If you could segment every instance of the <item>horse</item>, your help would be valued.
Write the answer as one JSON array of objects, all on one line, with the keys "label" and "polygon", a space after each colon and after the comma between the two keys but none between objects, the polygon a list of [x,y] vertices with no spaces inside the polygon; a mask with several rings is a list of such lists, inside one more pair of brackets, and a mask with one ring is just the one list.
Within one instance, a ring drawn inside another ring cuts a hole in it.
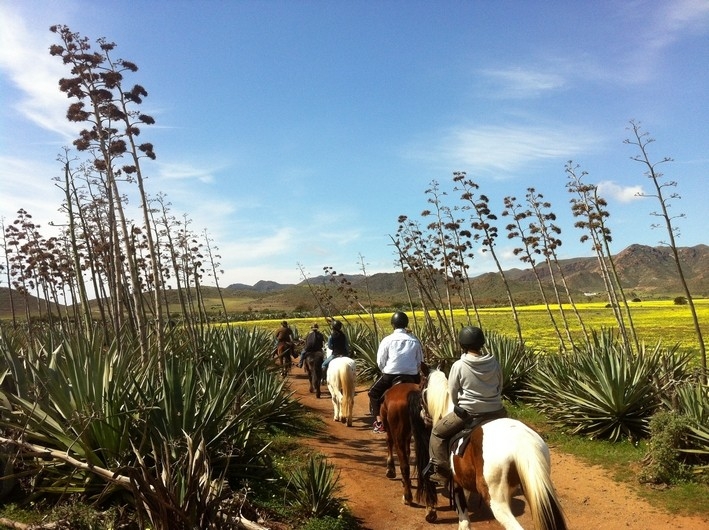
[{"label": "horse", "polygon": [[352,420],[354,405],[356,373],[356,365],[354,359],[344,356],[333,358],[329,363],[327,370],[327,382],[333,405],[334,412],[333,417],[334,421],[340,421],[350,427],[352,426]]},{"label": "horse", "polygon": [[273,352],[273,356],[279,358],[281,375],[285,377],[291,372],[292,364],[292,357],[295,351],[295,344],[292,342],[278,342],[275,351]]},{"label": "horse", "polygon": [[[412,434],[414,428],[424,429],[421,413],[421,393],[419,383],[396,383],[384,393],[380,413],[386,434],[387,455],[386,466],[386,477],[392,479],[396,477],[396,473],[393,454],[395,450],[398,459],[403,489],[403,504],[412,506],[413,500],[410,461]],[[435,503],[435,487],[429,480],[425,485],[421,481],[419,472],[419,484],[416,492],[416,502],[420,503],[425,499],[426,505],[434,509]],[[420,458],[422,453],[428,454],[428,443],[424,447],[416,443],[415,449],[416,459]]]},{"label": "horse", "polygon": [[[511,511],[510,502],[519,486],[525,496],[536,530],[567,530],[566,520],[550,477],[550,453],[547,445],[538,433],[520,421],[509,418],[498,418],[474,427],[461,456],[454,450],[451,454],[452,485],[453,490],[452,501],[458,514],[460,530],[468,530],[470,523],[467,511],[468,496],[476,492],[488,506],[496,520],[507,530],[523,530]],[[423,402],[434,424],[453,409],[448,389],[447,378],[443,372],[437,370],[430,372]],[[414,428],[414,439],[425,441],[430,434],[430,429]],[[423,473],[429,461],[428,454],[416,459],[419,473]],[[437,517],[434,505],[433,509],[427,509],[426,520],[433,523]]]},{"label": "horse", "polygon": [[321,396],[321,381],[323,377],[323,371],[322,366],[324,359],[324,354],[322,350],[320,350],[313,352],[306,352],[303,364],[304,369],[309,379],[309,393],[315,393],[318,400]]}]

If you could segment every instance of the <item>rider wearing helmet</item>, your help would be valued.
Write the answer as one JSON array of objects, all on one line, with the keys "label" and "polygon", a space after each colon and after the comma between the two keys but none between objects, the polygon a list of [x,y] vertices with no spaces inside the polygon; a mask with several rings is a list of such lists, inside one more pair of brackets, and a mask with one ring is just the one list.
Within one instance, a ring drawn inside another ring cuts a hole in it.
[{"label": "rider wearing helmet", "polygon": [[405,313],[398,311],[391,316],[391,324],[394,329],[393,333],[383,338],[379,346],[377,354],[377,364],[382,373],[378,380],[373,384],[368,393],[372,415],[376,417],[373,427],[375,433],[385,433],[380,414],[381,400],[385,391],[391,387],[397,378],[403,378],[410,382],[420,383],[419,369],[423,361],[423,350],[421,344],[417,338],[407,330],[409,319]]},{"label": "rider wearing helmet", "polygon": [[461,328],[458,341],[464,354],[452,365],[448,380],[448,386],[454,410],[442,418],[433,428],[430,439],[430,462],[428,470],[429,479],[444,486],[444,493],[451,475],[448,445],[449,439],[466,427],[471,428],[484,420],[506,416],[501,396],[503,381],[501,368],[497,358],[488,352],[481,352],[486,340],[482,331],[479,327],[468,326]]},{"label": "rider wearing helmet", "polygon": [[[326,374],[326,372],[330,362],[335,358],[343,356],[349,356],[349,341],[342,328],[342,322],[335,320],[331,322],[332,332],[327,342],[327,346],[331,351],[331,355],[327,356],[324,361],[322,366],[323,374]],[[324,380],[326,380],[325,375]]]}]

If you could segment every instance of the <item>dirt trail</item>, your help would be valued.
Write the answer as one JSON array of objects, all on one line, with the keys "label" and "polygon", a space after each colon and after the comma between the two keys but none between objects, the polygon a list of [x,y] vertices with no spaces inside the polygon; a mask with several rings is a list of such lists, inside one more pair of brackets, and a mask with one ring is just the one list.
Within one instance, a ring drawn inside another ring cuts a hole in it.
[{"label": "dirt trail", "polygon": [[[367,530],[428,530],[457,528],[457,514],[447,504],[447,500],[439,496],[438,521],[432,524],[425,523],[423,507],[405,506],[402,501],[402,490],[397,468],[397,479],[385,478],[386,449],[384,436],[371,432],[371,419],[368,415],[367,388],[358,388],[355,403],[353,426],[349,428],[341,423],[332,421],[332,404],[326,388],[319,400],[309,393],[305,375],[295,366],[290,380],[291,388],[305,405],[322,414],[327,419],[327,433],[307,441],[312,448],[324,454],[341,472],[340,479],[351,510]],[[636,530],[656,530],[675,529],[692,530],[709,529],[709,518],[676,516],[657,509],[635,495],[627,486],[614,482],[603,469],[585,464],[571,456],[552,449],[552,477],[571,529]],[[485,507],[471,514],[472,527],[476,529],[502,529]],[[523,497],[518,495],[513,502],[513,510],[519,522],[528,530],[534,527]]]}]

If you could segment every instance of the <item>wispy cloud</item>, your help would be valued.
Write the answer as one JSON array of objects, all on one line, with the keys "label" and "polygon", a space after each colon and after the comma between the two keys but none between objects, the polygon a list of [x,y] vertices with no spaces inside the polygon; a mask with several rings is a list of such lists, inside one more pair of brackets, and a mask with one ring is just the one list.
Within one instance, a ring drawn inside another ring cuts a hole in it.
[{"label": "wispy cloud", "polygon": [[584,130],[519,126],[486,126],[477,128],[468,128],[462,127],[449,131],[444,137],[436,153],[430,153],[438,160],[444,160],[447,165],[471,171],[507,173],[514,172],[539,160],[560,158],[565,161],[574,157],[580,153],[587,153],[597,148],[603,140]]},{"label": "wispy cloud", "polygon": [[223,168],[217,167],[196,166],[188,163],[160,163],[158,171],[158,177],[164,181],[197,181],[203,183],[213,183],[215,174]]},{"label": "wispy cloud", "polygon": [[277,257],[284,253],[288,253],[294,245],[295,237],[295,233],[293,228],[283,227],[270,234],[256,237],[240,237],[238,242],[222,245],[220,249],[223,254],[227,254],[232,257],[234,262],[249,264],[253,262],[263,263],[263,259]]},{"label": "wispy cloud", "polygon": [[60,173],[58,164],[46,163],[8,157],[0,157],[0,194],[2,205],[1,214],[8,217],[13,216],[17,210],[21,208],[27,211],[39,225],[47,226],[50,221],[61,222],[63,216],[57,211],[63,200],[63,192],[51,182],[52,177]]},{"label": "wispy cloud", "polygon": [[563,75],[557,72],[550,73],[515,66],[506,68],[481,70],[481,74],[488,82],[492,89],[490,93],[496,98],[509,98],[518,99],[535,97],[549,92],[563,89],[567,83]]},{"label": "wispy cloud", "polygon": [[677,0],[662,5],[657,11],[657,15],[654,22],[645,35],[647,41],[650,47],[659,51],[671,45],[679,39],[691,34],[701,34],[709,31],[709,3],[705,0]]},{"label": "wispy cloud", "polygon": [[6,5],[0,5],[0,17],[3,21],[3,28],[0,34],[0,68],[22,94],[20,101],[16,108],[28,119],[43,129],[59,134],[64,140],[75,137],[78,127],[66,119],[67,101],[66,96],[59,91],[57,83],[59,79],[67,75],[66,67],[58,58],[49,56],[48,50],[52,40],[52,35],[47,29],[43,35],[32,31],[26,25],[25,19]]}]

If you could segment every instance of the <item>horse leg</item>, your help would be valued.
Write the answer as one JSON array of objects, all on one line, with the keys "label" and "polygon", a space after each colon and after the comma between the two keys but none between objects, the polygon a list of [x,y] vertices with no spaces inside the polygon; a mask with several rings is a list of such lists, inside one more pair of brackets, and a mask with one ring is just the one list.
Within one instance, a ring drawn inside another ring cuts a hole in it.
[{"label": "horse leg", "polygon": [[523,528],[518,522],[512,513],[510,505],[511,499],[511,490],[504,477],[499,477],[499,480],[491,481],[493,483],[488,483],[488,489],[490,497],[489,506],[496,520],[502,525],[505,530],[523,530]]},{"label": "horse leg", "polygon": [[347,402],[346,404],[347,410],[346,419],[346,423],[348,427],[352,427],[352,423],[354,404],[354,393],[349,393],[346,397]]},{"label": "horse leg", "polygon": [[317,400],[321,398],[321,389],[320,382],[321,376],[314,370],[310,377],[310,384],[312,388],[314,388]]},{"label": "horse leg", "polygon": [[333,383],[328,380],[328,388],[331,398],[333,409],[333,420],[336,421],[338,420],[338,403],[337,390]]},{"label": "horse leg", "polygon": [[392,479],[396,477],[395,465],[394,461],[393,452],[393,446],[394,442],[391,434],[389,430],[387,430],[386,433],[387,456],[386,463],[386,478]]},{"label": "horse leg", "polygon": [[453,498],[459,521],[458,530],[470,530],[470,521],[467,506],[467,496],[463,488],[456,486],[453,493]]},{"label": "horse leg", "polygon": [[412,486],[410,472],[410,437],[406,437],[408,438],[402,442],[401,438],[397,444],[397,455],[399,459],[399,464],[401,475],[402,484],[404,492],[403,499],[405,505],[411,505],[413,501]]}]

